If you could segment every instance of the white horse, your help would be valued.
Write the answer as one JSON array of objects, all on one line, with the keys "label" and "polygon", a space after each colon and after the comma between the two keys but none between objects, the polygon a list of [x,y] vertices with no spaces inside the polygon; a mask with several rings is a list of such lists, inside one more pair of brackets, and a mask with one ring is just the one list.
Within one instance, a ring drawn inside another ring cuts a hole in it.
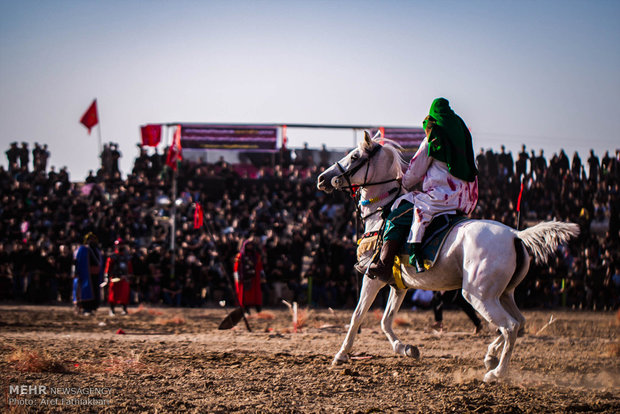
[{"label": "white horse", "polygon": [[[387,305],[380,325],[396,354],[419,358],[419,352],[416,346],[403,344],[393,332],[393,320],[401,305],[408,289],[443,290],[462,289],[463,296],[488,322],[498,327],[500,334],[489,346],[484,361],[487,371],[484,377],[485,382],[494,381],[506,375],[519,329],[524,326],[525,318],[517,308],[514,298],[514,290],[525,277],[532,259],[544,263],[560,244],[577,235],[579,231],[577,224],[553,221],[540,223],[523,231],[518,231],[498,222],[487,220],[469,220],[452,227],[440,251],[434,266],[422,273],[416,273],[415,268],[408,266],[401,266],[402,281],[406,288],[397,289],[392,283]],[[371,139],[367,131],[364,138],[355,149],[320,175],[317,184],[318,189],[328,192],[359,187],[360,195],[360,210],[364,223],[365,234],[380,230],[384,220],[381,210],[403,193],[399,180],[406,165],[403,160],[398,145],[388,140],[382,145],[378,138]],[[358,304],[352,316],[349,329],[341,348],[333,360],[333,365],[342,364],[348,361],[356,334],[365,315],[379,291],[386,283],[378,279],[372,279],[365,274]]]}]

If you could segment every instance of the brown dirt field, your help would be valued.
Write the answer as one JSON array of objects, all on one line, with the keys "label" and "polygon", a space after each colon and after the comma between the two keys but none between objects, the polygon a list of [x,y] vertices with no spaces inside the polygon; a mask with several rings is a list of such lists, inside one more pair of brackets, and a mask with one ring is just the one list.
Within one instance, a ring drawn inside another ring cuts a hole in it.
[{"label": "brown dirt field", "polygon": [[[620,314],[556,311],[525,312],[528,322],[525,335],[517,340],[509,378],[499,383],[483,384],[483,356],[494,335],[490,329],[474,337],[471,325],[460,311],[445,311],[446,330],[440,334],[428,328],[433,318],[430,312],[401,311],[396,332],[405,342],[419,346],[421,359],[413,359],[394,355],[379,326],[379,311],[369,313],[353,350],[363,357],[333,369],[330,362],[342,343],[351,311],[311,310],[302,331],[293,334],[291,316],[287,308],[265,311],[262,319],[250,318],[253,333],[247,332],[242,322],[232,330],[219,332],[216,328],[226,312],[222,309],[192,309],[146,308],[132,309],[129,316],[109,317],[103,308],[94,317],[76,316],[69,307],[0,306],[0,388],[3,394],[0,411],[7,412],[310,412],[421,412],[537,413],[552,412],[620,412]],[[46,394],[15,394],[17,385],[44,386]],[[553,314],[556,322],[539,332]],[[51,396],[51,389],[62,387],[75,389],[61,391]]]}]

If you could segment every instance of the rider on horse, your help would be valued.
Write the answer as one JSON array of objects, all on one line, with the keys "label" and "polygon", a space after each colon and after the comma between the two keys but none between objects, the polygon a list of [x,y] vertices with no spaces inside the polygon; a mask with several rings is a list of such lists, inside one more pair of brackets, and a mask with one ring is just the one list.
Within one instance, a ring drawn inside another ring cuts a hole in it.
[{"label": "rider on horse", "polygon": [[[462,119],[451,109],[447,100],[443,98],[438,98],[433,101],[429,113],[423,124],[426,136],[410,163],[402,179],[403,186],[410,192],[396,201],[388,217],[384,233],[384,241],[378,262],[371,264],[368,271],[371,277],[377,277],[386,282],[391,279],[394,259],[405,241],[412,244],[412,252],[416,259],[415,265],[418,272],[425,271],[421,251],[421,245],[425,229],[435,215],[442,213],[459,213],[469,214],[474,210],[478,197],[477,175],[478,171],[475,164],[471,134]],[[422,191],[410,191],[422,180]]]}]

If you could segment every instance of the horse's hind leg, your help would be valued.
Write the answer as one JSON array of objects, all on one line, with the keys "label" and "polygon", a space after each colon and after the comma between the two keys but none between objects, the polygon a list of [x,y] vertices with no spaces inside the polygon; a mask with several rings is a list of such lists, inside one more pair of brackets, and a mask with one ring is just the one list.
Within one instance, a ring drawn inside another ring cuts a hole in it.
[{"label": "horse's hind leg", "polygon": [[395,353],[406,356],[417,358],[419,357],[419,350],[415,347],[411,345],[403,344],[396,335],[393,330],[393,324],[394,318],[399,310],[406,295],[407,291],[406,289],[397,289],[391,286],[388,302],[381,323],[382,329],[390,342]]},{"label": "horse's hind leg", "polygon": [[517,335],[518,323],[501,304],[498,298],[490,298],[483,301],[475,297],[464,291],[464,296],[485,319],[498,327],[501,333],[501,337],[497,338],[489,347],[487,355],[485,358],[485,365],[490,362],[503,343],[503,346],[499,362],[495,368],[487,372],[484,377],[485,382],[493,381],[502,377],[506,374],[516,339]]},{"label": "horse's hind leg", "polygon": [[524,247],[522,243],[519,239],[514,239],[516,258],[515,271],[506,289],[500,297],[500,303],[506,310],[518,323],[518,336],[522,336],[524,333],[526,319],[517,307],[514,297],[514,290],[521,282],[525,277],[529,269],[531,259]]},{"label": "horse's hind leg", "polygon": [[349,359],[349,354],[352,348],[355,337],[366,313],[374,301],[375,298],[380,289],[386,284],[378,279],[371,279],[367,277],[364,277],[359,300],[355,310],[352,315],[349,329],[340,350],[335,356],[332,365],[338,365],[347,362]]},{"label": "horse's hind leg", "polygon": [[[504,292],[500,297],[500,304],[517,322],[517,336],[521,336],[523,334],[525,323],[525,318],[520,311],[517,306],[514,299],[514,291],[509,292]],[[497,367],[499,363],[498,354],[504,343],[504,336],[500,334],[489,346],[484,359],[485,367],[489,371]]]},{"label": "horse's hind leg", "polygon": [[514,290],[509,292],[504,292],[500,298],[501,304],[506,310],[518,323],[518,336],[522,336],[524,333],[526,319],[520,311],[517,306],[514,297]]}]

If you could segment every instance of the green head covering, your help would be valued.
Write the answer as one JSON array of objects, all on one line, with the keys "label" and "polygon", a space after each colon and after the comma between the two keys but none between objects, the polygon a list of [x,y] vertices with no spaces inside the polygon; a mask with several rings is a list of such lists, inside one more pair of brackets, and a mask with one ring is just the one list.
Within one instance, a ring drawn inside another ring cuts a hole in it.
[{"label": "green head covering", "polygon": [[[450,108],[448,100],[444,98],[438,98],[433,101],[428,115],[436,122],[428,135],[429,147],[428,155],[440,161],[447,163],[450,173],[454,176],[465,181],[473,182],[478,172],[474,160],[474,154],[471,134],[462,119]],[[426,129],[428,124],[428,120],[424,120],[424,128]]]}]

